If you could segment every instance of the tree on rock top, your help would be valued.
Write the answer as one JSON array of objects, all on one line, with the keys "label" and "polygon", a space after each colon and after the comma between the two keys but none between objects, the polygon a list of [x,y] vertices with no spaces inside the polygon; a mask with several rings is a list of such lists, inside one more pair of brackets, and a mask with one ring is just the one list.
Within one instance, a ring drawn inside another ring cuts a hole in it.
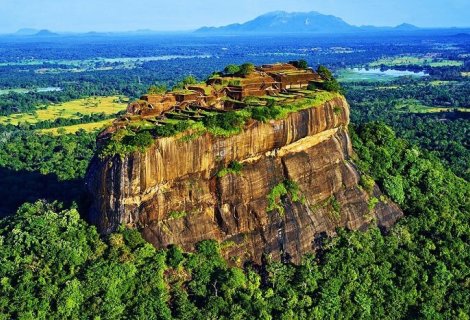
[{"label": "tree on rock top", "polygon": [[248,75],[253,72],[254,72],[255,68],[254,64],[250,63],[245,63],[240,66],[240,69],[238,73],[239,75],[244,76]]},{"label": "tree on rock top", "polygon": [[224,73],[228,75],[233,75],[237,74],[240,70],[240,66],[233,64],[229,64],[231,65],[227,65],[224,69]]},{"label": "tree on rock top", "polygon": [[317,72],[324,81],[325,79],[325,81],[333,79],[333,75],[331,71],[326,67],[322,65],[321,65],[317,68]]}]

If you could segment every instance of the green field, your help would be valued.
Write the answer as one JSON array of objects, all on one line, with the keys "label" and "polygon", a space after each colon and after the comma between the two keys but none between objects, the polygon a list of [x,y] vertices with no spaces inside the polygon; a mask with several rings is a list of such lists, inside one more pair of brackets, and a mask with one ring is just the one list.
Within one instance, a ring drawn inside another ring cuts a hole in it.
[{"label": "green field", "polygon": [[399,57],[393,57],[381,59],[378,60],[369,64],[370,67],[379,67],[383,65],[390,67],[402,66],[413,65],[418,66],[441,67],[457,66],[458,67],[463,65],[463,61],[451,60],[442,59],[438,58],[429,58],[409,56],[403,56]]},{"label": "green field", "polygon": [[0,116],[0,124],[8,124],[17,125],[20,123],[26,123],[33,124],[41,121],[50,120],[54,120],[58,118],[74,119],[78,119],[85,115],[89,115],[99,113],[103,113],[108,115],[117,113],[126,109],[127,103],[127,99],[117,96],[110,96],[108,97],[92,97],[70,101],[65,103],[43,107],[38,107],[37,110],[31,113],[20,113],[7,116]]},{"label": "green field", "polygon": [[39,133],[46,134],[58,135],[65,134],[71,134],[75,133],[81,129],[86,130],[84,131],[90,132],[94,131],[101,130],[110,125],[111,125],[114,119],[107,119],[109,120],[105,120],[98,122],[81,124],[62,127],[46,129],[38,130]]},{"label": "green field", "polygon": [[[91,59],[77,60],[55,59],[49,59],[45,60],[41,59],[28,59],[12,62],[1,62],[0,67],[11,66],[45,66],[42,68],[36,69],[35,73],[41,74],[46,73],[82,72],[93,70],[97,71],[112,70],[119,70],[132,69],[140,66],[146,62],[159,61],[166,61],[174,59],[188,59],[195,58],[206,59],[212,56],[205,54],[199,55],[172,55],[150,56],[146,57],[102,58],[99,57]],[[67,68],[59,67],[61,66],[67,66]]]},{"label": "green field", "polygon": [[441,80],[440,80],[436,80],[429,82],[432,86],[441,86],[455,84],[459,82],[455,81]]},{"label": "green field", "polygon": [[13,88],[11,89],[0,89],[0,95],[3,95],[11,93],[9,92],[20,93],[22,94],[30,92],[32,90],[27,89],[17,88]]},{"label": "green field", "polygon": [[421,103],[417,100],[413,99],[403,99],[396,102],[396,109],[404,113],[431,113],[448,112],[456,110],[462,112],[470,112],[470,108],[457,108],[453,107],[451,108],[447,107],[435,106],[428,106]]}]

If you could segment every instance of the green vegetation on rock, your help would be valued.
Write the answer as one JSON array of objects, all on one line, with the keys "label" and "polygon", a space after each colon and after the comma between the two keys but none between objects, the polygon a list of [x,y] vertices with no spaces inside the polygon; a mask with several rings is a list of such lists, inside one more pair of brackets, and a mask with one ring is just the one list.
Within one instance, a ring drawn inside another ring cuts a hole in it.
[{"label": "green vegetation on rock", "polygon": [[167,86],[165,85],[153,85],[149,88],[148,93],[149,94],[163,94],[167,92]]},{"label": "green vegetation on rock", "polygon": [[244,77],[255,71],[255,65],[251,63],[245,63],[241,65],[237,65],[231,64],[226,66],[223,71],[225,75],[236,76]]},{"label": "green vegetation on rock", "polygon": [[100,157],[105,158],[103,157],[118,155],[122,157],[133,152],[139,151],[143,152],[154,143],[155,140],[152,134],[148,130],[144,131],[134,132],[131,130],[125,129],[121,129],[113,135],[105,146],[103,146],[100,152]]},{"label": "green vegetation on rock", "polygon": [[238,73],[238,74],[242,76],[246,76],[255,71],[255,67],[254,64],[250,63],[245,63],[241,65],[240,66]]},{"label": "green vegetation on rock", "polygon": [[359,182],[361,187],[363,187],[366,192],[370,195],[371,195],[375,186],[375,182],[373,178],[365,174],[362,174]]},{"label": "green vegetation on rock", "polygon": [[237,74],[240,70],[240,66],[232,64],[230,64],[224,68],[224,73],[227,75],[233,75]]},{"label": "green vegetation on rock", "polygon": [[297,67],[303,69],[307,69],[308,67],[308,62],[306,60],[302,59],[298,61],[297,62]]},{"label": "green vegetation on rock", "polygon": [[185,77],[173,87],[173,90],[181,90],[186,89],[184,88],[188,85],[198,84],[198,80],[194,76],[190,75]]},{"label": "green vegetation on rock", "polygon": [[293,202],[301,202],[305,201],[303,196],[297,183],[293,181],[289,180],[285,180],[284,182],[280,183],[273,188],[270,192],[267,197],[268,205],[266,210],[269,212],[275,210],[279,212],[279,214],[284,215],[285,213],[284,204],[283,206],[284,197],[289,196]]},{"label": "green vegetation on rock", "polygon": [[180,219],[185,217],[189,214],[185,211],[171,211],[169,214],[169,218],[174,219]]},{"label": "green vegetation on rock", "polygon": [[268,195],[267,199],[268,201],[267,212],[276,210],[282,215],[284,214],[285,210],[282,202],[282,198],[288,194],[288,192],[284,184],[285,183],[279,183],[272,189]]},{"label": "green vegetation on rock", "polygon": [[335,219],[339,219],[341,215],[341,205],[340,203],[335,196],[331,196],[328,200],[327,202],[331,207],[331,211]]},{"label": "green vegetation on rock", "polygon": [[[339,93],[323,91],[309,92],[309,96],[294,102],[279,104],[273,99],[268,99],[266,106],[249,106],[243,109],[220,113],[207,111],[202,119],[197,121],[193,120],[184,120],[166,119],[163,125],[155,126],[147,126],[148,122],[141,125],[138,123],[126,129],[122,129],[113,134],[111,138],[101,147],[99,154],[101,158],[117,155],[124,156],[136,151],[143,151],[152,144],[148,138],[151,135],[156,139],[160,137],[170,137],[186,131],[191,132],[181,138],[184,141],[189,141],[207,132],[217,137],[228,137],[240,133],[249,119],[253,119],[263,122],[285,119],[289,114],[310,108],[317,107],[341,95]],[[140,132],[145,132],[145,138],[140,135],[134,138]]]},{"label": "green vegetation on rock", "polygon": [[329,69],[324,66],[320,65],[317,69],[317,73],[319,74],[323,81],[309,84],[308,90],[312,90],[319,89],[324,90],[330,92],[342,92],[342,90],[341,86],[337,80],[334,77],[332,73]]},{"label": "green vegetation on rock", "polygon": [[243,164],[240,163],[236,161],[232,161],[229,165],[229,166],[220,170],[217,174],[218,177],[221,178],[229,174],[240,174],[243,168]]}]

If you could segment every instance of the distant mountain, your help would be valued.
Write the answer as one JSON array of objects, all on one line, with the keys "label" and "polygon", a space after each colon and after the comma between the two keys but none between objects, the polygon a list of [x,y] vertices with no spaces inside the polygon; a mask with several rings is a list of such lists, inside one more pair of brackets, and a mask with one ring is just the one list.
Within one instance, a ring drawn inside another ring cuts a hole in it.
[{"label": "distant mountain", "polygon": [[156,31],[149,29],[139,29],[135,31],[131,31],[128,33],[143,34],[152,34],[156,33]]},{"label": "distant mountain", "polygon": [[409,24],[402,24],[396,27],[382,27],[366,26],[360,27],[348,24],[340,18],[330,15],[326,15],[316,12],[305,12],[307,13],[298,12],[290,13],[282,11],[277,11],[262,15],[252,20],[242,24],[238,23],[220,27],[204,27],[195,31],[198,33],[237,34],[278,33],[323,33],[327,34],[336,33],[350,33],[366,31],[406,31],[417,30],[417,27]]},{"label": "distant mountain", "polygon": [[222,27],[204,27],[195,32],[228,33],[321,33],[344,32],[350,32],[357,31],[357,27],[350,25],[341,19],[330,15],[324,15],[317,12],[299,13],[289,13],[281,11],[278,11],[265,14],[243,24],[233,24]]},{"label": "distant mountain", "polygon": [[361,31],[375,32],[392,31],[402,32],[411,31],[421,30],[420,28],[411,24],[405,23],[404,23],[394,27],[390,27],[384,26],[386,27],[368,26],[360,26],[359,29]]},{"label": "distant mountain", "polygon": [[394,28],[396,30],[411,31],[420,29],[416,26],[411,24],[405,23],[404,23],[399,25]]},{"label": "distant mountain", "polygon": [[52,32],[48,30],[44,29],[45,30],[41,30],[34,34],[34,36],[39,37],[45,37],[58,36],[59,34]]},{"label": "distant mountain", "polygon": [[23,28],[11,35],[16,36],[23,36],[32,37],[30,36],[39,37],[45,37],[58,36],[59,34],[52,32],[49,30],[45,29],[41,30],[30,28]]},{"label": "distant mountain", "polygon": [[21,36],[29,36],[37,34],[40,31],[37,29],[27,28],[23,28],[14,33],[14,35]]},{"label": "distant mountain", "polygon": [[468,33],[459,33],[454,35],[453,36],[453,37],[460,38],[470,38],[470,34]]}]

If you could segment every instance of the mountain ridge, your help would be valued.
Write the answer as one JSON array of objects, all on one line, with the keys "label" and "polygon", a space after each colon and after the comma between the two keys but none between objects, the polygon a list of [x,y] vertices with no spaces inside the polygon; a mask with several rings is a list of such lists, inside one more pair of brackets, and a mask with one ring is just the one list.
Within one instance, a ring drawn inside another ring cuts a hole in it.
[{"label": "mountain ridge", "polygon": [[236,23],[218,27],[203,27],[196,30],[196,33],[238,34],[263,33],[351,33],[369,31],[411,31],[421,29],[413,25],[406,23],[401,24],[395,27],[357,26],[347,23],[342,19],[333,15],[326,15],[315,11],[307,12],[296,12],[274,11],[259,16],[251,20],[244,23]]},{"label": "mountain ridge", "polygon": [[59,34],[58,34],[46,29],[44,29],[37,32],[38,33],[33,34],[33,36],[40,37],[50,37],[59,36]]},{"label": "mountain ridge", "polygon": [[36,34],[40,31],[39,29],[29,28],[22,28],[18,30],[12,35],[23,36],[31,36]]}]

